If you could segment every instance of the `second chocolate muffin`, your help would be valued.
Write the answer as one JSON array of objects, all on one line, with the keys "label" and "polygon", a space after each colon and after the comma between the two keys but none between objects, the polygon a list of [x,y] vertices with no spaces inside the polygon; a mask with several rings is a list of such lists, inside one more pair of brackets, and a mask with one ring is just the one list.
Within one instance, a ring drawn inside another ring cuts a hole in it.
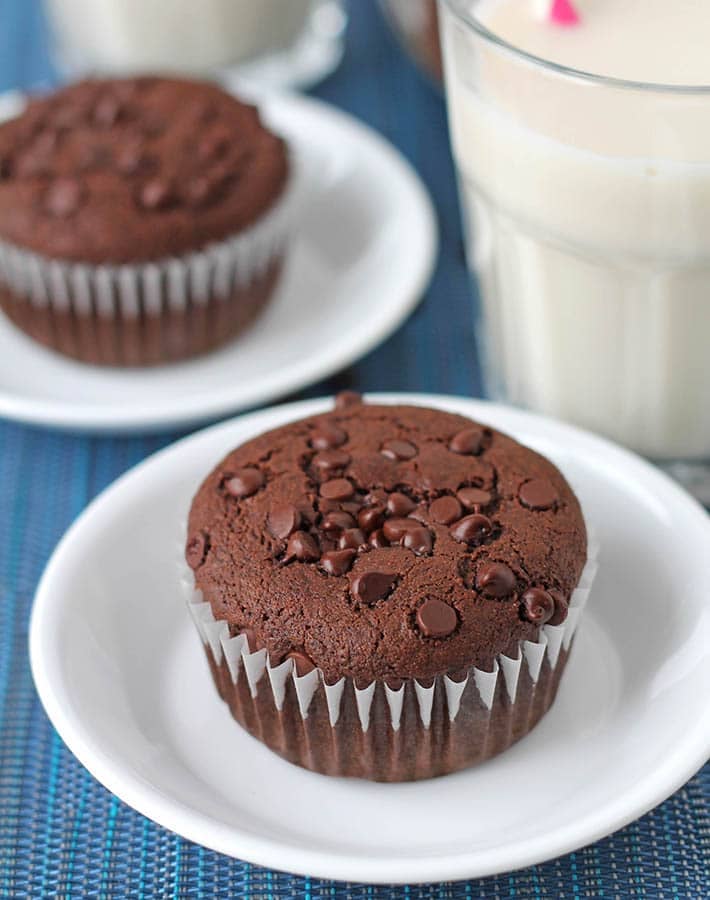
[{"label": "second chocolate muffin", "polygon": [[580,583],[587,560],[586,528],[578,502],[563,476],[550,462],[506,436],[457,415],[418,407],[364,405],[351,398],[330,413],[287,425],[242,445],[218,465],[201,487],[190,510],[186,555],[197,590],[195,612],[218,688],[241,724],[286,758],[317,771],[386,780],[405,780],[449,772],[496,754],[530,730],[552,703],[589,578]]},{"label": "second chocolate muffin", "polygon": [[146,77],[124,80],[86,81],[32,101],[22,115],[0,126],[0,306],[19,327],[46,346],[82,361],[110,365],[148,365],[186,358],[220,346],[251,323],[269,299],[279,276],[293,216],[292,166],[285,143],[262,124],[257,110],[210,83]]}]

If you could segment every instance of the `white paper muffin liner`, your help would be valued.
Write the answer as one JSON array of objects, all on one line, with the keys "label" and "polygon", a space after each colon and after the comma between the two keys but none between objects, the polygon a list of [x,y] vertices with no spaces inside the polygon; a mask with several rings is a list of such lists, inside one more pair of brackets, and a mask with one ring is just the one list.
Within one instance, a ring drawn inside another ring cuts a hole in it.
[{"label": "white paper muffin liner", "polygon": [[[544,625],[536,642],[521,641],[516,657],[499,655],[490,671],[472,667],[460,682],[442,674],[425,685],[413,678],[395,689],[378,680],[359,688],[350,677],[329,685],[319,668],[299,677],[291,659],[272,666],[266,650],[251,650],[245,633],[232,637],[227,622],[214,619],[211,606],[195,588],[192,571],[182,561],[182,589],[220,691],[235,715],[252,733],[293,762],[320,771],[395,781],[426,777],[459,768],[498,753],[529,731],[550,706],[598,568],[599,543],[589,532],[587,562],[571,598],[566,621],[558,626]],[[389,730],[390,737],[359,749],[351,745],[352,735],[343,734],[345,752],[336,753],[338,739],[323,753],[325,719],[333,731],[358,728],[364,741],[374,731]],[[411,743],[432,744],[427,752],[416,751],[417,758],[401,770],[395,755]],[[365,751],[372,764],[350,770],[342,756]],[[446,744],[452,741],[467,741],[478,749],[469,754]],[[410,710],[406,741],[397,741],[407,706]],[[296,704],[300,726],[294,732],[293,708]],[[289,731],[298,747],[288,747]],[[351,708],[347,723],[342,722],[349,703]],[[385,702],[374,702],[379,691]],[[417,722],[412,722],[411,709],[415,709]],[[377,760],[378,751],[388,759]],[[253,710],[243,709],[252,701]],[[436,724],[437,736],[431,734]]]}]

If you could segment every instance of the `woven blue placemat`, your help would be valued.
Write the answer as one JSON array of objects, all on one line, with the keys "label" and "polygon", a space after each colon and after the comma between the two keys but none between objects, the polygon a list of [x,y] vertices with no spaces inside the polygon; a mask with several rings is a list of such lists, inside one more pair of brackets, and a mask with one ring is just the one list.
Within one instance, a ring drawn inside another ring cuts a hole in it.
[{"label": "woven blue placemat", "polygon": [[[75,437],[0,422],[0,897],[171,897],[332,898],[436,897],[527,898],[627,897],[710,898],[710,765],[661,807],[615,835],[564,858],[512,874],[477,881],[401,888],[346,885],[270,872],[192,845],[141,817],[104,790],[68,752],[47,721],[32,686],[27,657],[27,625],[33,591],[48,556],[66,528],[96,494],[122,472],[179,435],[122,439]],[[303,394],[312,396],[343,387],[478,394],[479,385],[472,339],[472,319],[443,103],[400,54],[371,0],[353,0],[346,58],[340,70],[314,93],[369,121],[400,147],[421,173],[435,199],[441,227],[442,252],[435,278],[422,306],[397,335],[355,367]],[[0,89],[38,85],[52,80],[39,4],[30,0],[0,0]]]}]

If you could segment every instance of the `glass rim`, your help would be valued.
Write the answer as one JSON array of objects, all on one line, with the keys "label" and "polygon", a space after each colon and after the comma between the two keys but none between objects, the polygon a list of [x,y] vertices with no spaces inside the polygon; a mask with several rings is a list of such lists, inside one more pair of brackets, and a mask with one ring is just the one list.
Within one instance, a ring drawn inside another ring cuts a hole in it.
[{"label": "glass rim", "polygon": [[710,94],[710,84],[704,85],[668,84],[660,82],[639,81],[594,73],[557,63],[529,52],[490,31],[471,10],[466,9],[463,0],[437,0],[442,5],[446,5],[452,14],[465,25],[475,31],[477,35],[496,47],[524,61],[562,76],[590,83],[629,90],[689,95]]}]

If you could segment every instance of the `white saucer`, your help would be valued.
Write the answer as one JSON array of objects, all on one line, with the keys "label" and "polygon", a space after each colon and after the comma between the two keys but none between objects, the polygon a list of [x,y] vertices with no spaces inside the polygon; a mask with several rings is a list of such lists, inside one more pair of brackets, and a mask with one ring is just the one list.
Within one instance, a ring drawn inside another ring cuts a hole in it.
[{"label": "white saucer", "polygon": [[533,732],[505,754],[477,768],[428,782],[392,785],[333,779],[306,772],[281,760],[240,729],[216,695],[199,640],[176,586],[175,548],[191,495],[206,472],[232,447],[260,431],[326,407],[318,400],[268,410],[215,426],[162,451],[119,480],[89,507],[60,544],[39,585],[31,625],[31,660],[36,685],[49,716],[71,750],[104,785],[144,815],[198,843],[264,866],[336,879],[379,882],[440,881],[488,875],[546,860],[592,842],[638,817],[676,790],[702,765],[710,752],[710,601],[710,518],[671,481],[639,458],[587,433],[518,411],[463,399],[416,395],[381,398],[435,405],[470,415],[508,431],[553,458],[569,477],[601,539],[601,566],[556,704]]},{"label": "white saucer", "polygon": [[[268,95],[260,103],[267,121],[293,144],[305,168],[312,199],[306,201],[302,222],[278,294],[255,326],[224,349],[200,359],[158,368],[129,371],[86,366],[53,354],[27,338],[0,313],[0,416],[56,427],[108,431],[163,430],[207,420],[268,401],[318,381],[362,357],[397,329],[421,298],[431,275],[436,256],[437,232],[431,203],[421,181],[401,155],[371,129],[325,103],[298,96]],[[17,94],[0,98],[0,118],[16,112]]]}]

